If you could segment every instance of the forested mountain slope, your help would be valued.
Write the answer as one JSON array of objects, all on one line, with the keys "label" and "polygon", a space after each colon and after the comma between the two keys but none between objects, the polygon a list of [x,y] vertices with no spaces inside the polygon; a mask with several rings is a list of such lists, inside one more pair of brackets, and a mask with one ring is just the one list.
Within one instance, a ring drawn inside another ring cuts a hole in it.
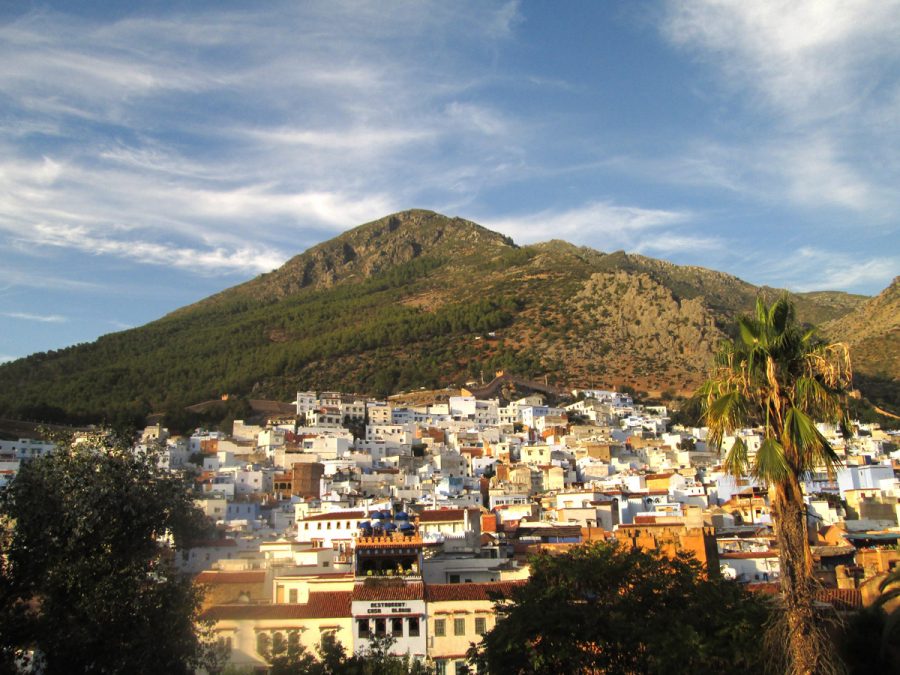
[{"label": "forested mountain slope", "polygon": [[[395,214],[350,230],[295,257],[279,268],[138,328],[105,336],[92,343],[35,355],[0,366],[0,415],[91,420],[118,412],[135,414],[172,409],[225,394],[290,400],[298,389],[332,388],[381,395],[403,388],[432,387],[490,377],[499,369],[571,385],[622,386],[670,395],[689,392],[703,377],[715,346],[740,313],[750,310],[757,294],[781,292],[756,287],[728,274],[617,252],[608,254],[558,241],[523,246],[467,220],[416,210]],[[859,308],[867,298],[838,293],[813,293],[794,296],[801,319],[817,323],[838,319]]]}]

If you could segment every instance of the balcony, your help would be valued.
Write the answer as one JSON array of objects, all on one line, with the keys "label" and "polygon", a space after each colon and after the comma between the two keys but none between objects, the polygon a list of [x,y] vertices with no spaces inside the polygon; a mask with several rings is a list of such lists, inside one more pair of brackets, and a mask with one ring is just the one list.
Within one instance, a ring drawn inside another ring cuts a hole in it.
[{"label": "balcony", "polygon": [[424,542],[422,538],[417,534],[409,536],[398,533],[394,533],[378,536],[360,536],[356,538],[356,548],[375,548],[405,546],[422,546]]}]

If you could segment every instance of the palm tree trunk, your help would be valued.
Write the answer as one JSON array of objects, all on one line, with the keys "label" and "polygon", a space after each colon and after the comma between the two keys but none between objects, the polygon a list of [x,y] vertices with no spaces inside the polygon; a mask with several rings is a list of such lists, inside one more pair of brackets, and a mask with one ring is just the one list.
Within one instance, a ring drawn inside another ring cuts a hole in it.
[{"label": "palm tree trunk", "polygon": [[794,498],[794,486],[786,482],[776,484],[776,534],[778,542],[781,573],[781,585],[788,631],[788,672],[797,675],[809,675],[832,671],[834,664],[831,643],[819,628],[814,607],[814,596],[815,580],[811,572],[811,556],[807,536],[805,511],[803,502]]}]

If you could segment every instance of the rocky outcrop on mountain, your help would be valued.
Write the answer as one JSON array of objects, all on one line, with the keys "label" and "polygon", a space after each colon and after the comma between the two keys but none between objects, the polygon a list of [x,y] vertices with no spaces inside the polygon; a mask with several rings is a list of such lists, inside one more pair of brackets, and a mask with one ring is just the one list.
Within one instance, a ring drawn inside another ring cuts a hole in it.
[{"label": "rocky outcrop on mountain", "polygon": [[900,277],[896,277],[890,286],[881,293],[858,306],[855,310],[822,326],[822,332],[832,339],[847,342],[850,346],[856,384],[873,400],[894,414],[900,414]]},{"label": "rocky outcrop on mountain", "polygon": [[[627,386],[656,395],[687,395],[703,380],[719,340],[733,330],[735,317],[751,310],[758,293],[771,298],[785,291],[755,287],[732,275],[696,267],[685,267],[621,251],[606,253],[558,240],[523,246],[467,220],[419,209],[394,214],[355,228],[299,254],[279,268],[138,328],[105,336],[93,342],[0,365],[0,414],[86,420],[110,418],[110,414],[139,414],[228,395],[289,400],[298,389],[337,389],[382,395],[404,389],[450,386],[490,378],[499,370],[551,386]],[[897,284],[872,301],[842,293],[792,294],[801,322],[841,319],[828,325],[830,334],[850,341],[859,353],[857,373],[873,373],[892,384],[897,382],[896,345]]]}]

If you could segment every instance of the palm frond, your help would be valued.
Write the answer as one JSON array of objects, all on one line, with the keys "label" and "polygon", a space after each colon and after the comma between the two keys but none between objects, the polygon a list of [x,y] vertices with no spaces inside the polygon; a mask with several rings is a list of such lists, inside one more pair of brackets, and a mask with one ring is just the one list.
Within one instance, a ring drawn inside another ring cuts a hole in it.
[{"label": "palm frond", "polygon": [[836,404],[834,392],[823,384],[818,378],[809,375],[799,377],[795,384],[795,404],[804,410],[817,411],[817,413],[831,419],[835,416],[831,413],[839,408]]},{"label": "palm frond", "polygon": [[756,300],[756,320],[760,325],[764,325],[767,322],[769,314],[768,310],[762,297],[758,296]]},{"label": "palm frond", "polygon": [[724,434],[745,425],[747,409],[746,402],[740,391],[726,389],[726,392],[709,397],[704,406],[703,419],[710,432],[710,442],[719,449]]},{"label": "palm frond", "polygon": [[747,475],[749,466],[748,457],[748,450],[745,442],[741,437],[737,437],[725,457],[724,464],[727,471],[736,478]]},{"label": "palm frond", "polygon": [[845,410],[839,420],[839,427],[842,437],[846,440],[853,436],[852,423],[849,415]]},{"label": "palm frond", "polygon": [[793,304],[788,300],[786,296],[782,296],[770,306],[767,319],[775,336],[782,336],[788,333],[787,328],[794,324],[794,311]]},{"label": "palm frond", "polygon": [[824,466],[831,473],[842,464],[839,458],[836,454],[828,441],[815,425],[813,419],[797,407],[791,406],[787,411],[785,418],[785,444],[790,444],[795,450],[798,472],[810,471],[818,466]]},{"label": "palm frond", "polygon": [[824,384],[831,389],[838,391],[849,388],[852,384],[852,368],[849,347],[846,343],[838,342],[818,346],[808,351],[807,358],[810,371],[819,376]]},{"label": "palm frond", "polygon": [[[884,579],[882,579],[878,586],[879,593],[883,595],[887,593],[890,586],[897,586],[889,591],[895,594],[890,597],[895,597],[900,594],[900,567],[896,567],[890,571]],[[877,602],[880,600],[882,604],[886,601],[880,598],[875,601]]]},{"label": "palm frond", "polygon": [[837,469],[843,466],[843,462],[834,450],[826,438],[816,429],[820,442],[817,448],[811,454],[811,460],[809,468],[811,470],[817,467],[824,466],[829,477],[833,478]]},{"label": "palm frond", "polygon": [[785,456],[784,447],[776,438],[768,438],[763,440],[757,453],[753,472],[756,477],[769,483],[778,483],[787,480],[791,473],[791,469]]},{"label": "palm frond", "polygon": [[738,318],[738,327],[740,336],[743,343],[748,346],[753,346],[758,340],[758,331],[754,323],[746,317]]}]

